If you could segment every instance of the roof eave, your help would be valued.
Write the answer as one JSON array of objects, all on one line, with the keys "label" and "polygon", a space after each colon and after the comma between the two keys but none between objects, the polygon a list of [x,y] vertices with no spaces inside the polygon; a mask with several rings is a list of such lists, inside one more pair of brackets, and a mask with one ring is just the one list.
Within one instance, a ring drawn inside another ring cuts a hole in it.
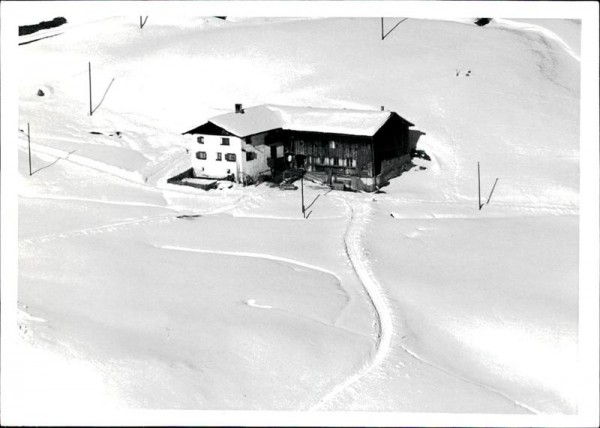
[{"label": "roof eave", "polygon": [[247,138],[255,136],[261,134],[273,131],[282,130],[284,130],[284,128],[278,127],[279,128],[274,128],[265,130],[242,136],[239,136],[239,138]]},{"label": "roof eave", "polygon": [[326,134],[340,136],[366,137],[370,137],[374,136],[376,132],[372,133],[365,133],[361,134],[344,132],[324,131],[319,131],[300,129],[295,129],[285,127],[287,128],[278,128],[286,131],[295,132],[304,132],[318,134]]}]

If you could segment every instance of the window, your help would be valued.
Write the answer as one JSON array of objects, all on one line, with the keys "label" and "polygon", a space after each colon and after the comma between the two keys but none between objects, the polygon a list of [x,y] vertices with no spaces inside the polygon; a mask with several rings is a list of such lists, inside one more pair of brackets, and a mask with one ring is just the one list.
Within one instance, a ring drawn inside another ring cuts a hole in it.
[{"label": "window", "polygon": [[227,153],[226,155],[225,153],[225,160],[231,162],[235,162],[236,160],[236,154],[231,153]]},{"label": "window", "polygon": [[352,160],[353,162],[352,158],[346,158],[346,166],[348,167],[352,167]]},{"label": "window", "polygon": [[222,153],[218,152],[217,152],[216,156],[216,160],[219,161],[223,160],[222,159]]},{"label": "window", "polygon": [[339,166],[339,158],[335,157],[334,159],[333,157],[333,165],[335,166]]},{"label": "window", "polygon": [[207,158],[206,152],[202,151],[200,151],[196,153],[196,158],[202,160],[208,159]]},{"label": "window", "polygon": [[228,138],[223,137],[221,143],[221,145],[229,146],[230,144],[230,139]]},{"label": "window", "polygon": [[331,149],[335,149],[336,146],[335,141],[329,141],[329,148]]},{"label": "window", "polygon": [[246,161],[251,161],[257,158],[257,154],[253,152],[246,152]]},{"label": "window", "polygon": [[197,142],[200,144],[204,144],[204,138],[203,136],[199,136],[198,138],[197,136]]}]

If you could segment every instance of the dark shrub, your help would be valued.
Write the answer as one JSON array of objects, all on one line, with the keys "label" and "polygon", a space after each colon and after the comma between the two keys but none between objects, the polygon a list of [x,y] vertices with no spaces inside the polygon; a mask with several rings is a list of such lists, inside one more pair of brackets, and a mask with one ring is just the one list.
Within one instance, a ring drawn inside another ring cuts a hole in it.
[{"label": "dark shrub", "polygon": [[64,17],[57,17],[50,21],[43,21],[37,24],[31,25],[19,26],[19,36],[31,34],[41,30],[58,27],[68,22]]},{"label": "dark shrub", "polygon": [[479,18],[475,20],[475,24],[479,26],[484,26],[488,24],[488,23],[492,21],[492,19],[490,18]]}]

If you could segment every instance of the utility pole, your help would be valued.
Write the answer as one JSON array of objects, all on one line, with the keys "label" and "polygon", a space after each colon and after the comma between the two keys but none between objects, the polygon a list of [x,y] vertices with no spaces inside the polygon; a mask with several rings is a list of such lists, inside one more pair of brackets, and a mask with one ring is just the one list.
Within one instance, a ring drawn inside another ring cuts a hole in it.
[{"label": "utility pole", "polygon": [[480,177],[480,164],[478,161],[478,207],[480,211],[482,207],[481,200],[481,196]]},{"label": "utility pole", "polygon": [[304,169],[301,169],[301,190],[302,206],[302,210],[303,218],[306,218],[304,201],[303,184]]},{"label": "utility pole", "polygon": [[409,18],[404,18],[402,19],[398,22],[386,33],[384,30],[384,19],[382,16],[381,21],[381,40],[383,40],[393,31],[403,22]]},{"label": "utility pole", "polygon": [[27,131],[28,141],[28,146],[29,164],[29,174],[31,177],[32,173],[31,155],[30,138],[30,125],[28,121],[28,128],[27,126],[28,132]]},{"label": "utility pole", "polygon": [[92,88],[91,69],[91,62],[88,62],[89,78],[89,107],[90,115],[91,117],[93,113],[92,106]]}]

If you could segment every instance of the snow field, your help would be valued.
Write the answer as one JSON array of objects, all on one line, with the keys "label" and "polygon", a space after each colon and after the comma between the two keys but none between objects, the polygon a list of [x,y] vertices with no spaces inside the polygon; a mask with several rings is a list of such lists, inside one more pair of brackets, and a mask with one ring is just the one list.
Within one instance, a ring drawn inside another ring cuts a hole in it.
[{"label": "snow field", "polygon": [[[247,235],[255,229],[245,248],[257,241],[256,251],[273,253],[278,248],[280,236],[288,236],[299,243],[287,245],[292,254],[312,239],[307,233],[300,240],[295,222],[280,220],[271,238],[258,240],[255,235],[263,233],[260,228],[248,226],[270,220],[215,216],[181,219],[171,215],[170,220],[116,230],[109,229],[93,234],[67,234],[30,245],[25,240],[20,251],[26,261],[21,282],[20,300],[29,302],[29,311],[52,320],[52,339],[68,342],[80,353],[107,372],[133,407],[254,409],[265,408],[291,409],[303,402],[309,405],[315,393],[353,372],[368,359],[374,344],[371,338],[371,307],[361,298],[359,285],[353,290],[350,283],[341,284],[351,273],[341,257],[331,256],[340,278],[318,267],[324,260],[315,258],[316,266],[289,258],[229,253],[220,249],[237,243],[214,236],[203,239],[207,231],[228,227]],[[246,304],[250,299],[273,308],[267,311]],[[44,302],[59,292],[65,294],[55,305]],[[329,375],[324,377],[321,371],[324,361],[330,361]],[[108,252],[116,232],[121,243]],[[167,378],[170,390],[159,389],[156,382],[164,383]],[[155,268],[147,271],[148,263]],[[190,227],[198,232],[190,234]]]},{"label": "snow field", "polygon": [[[409,334],[406,347],[436,364],[485,385],[489,385],[538,412],[549,413],[568,413],[576,411],[578,292],[568,284],[577,283],[577,270],[565,271],[564,266],[577,266],[577,216],[461,219],[385,219],[385,207],[380,207],[380,220],[365,244],[370,249],[375,272],[387,286],[396,312],[404,313]],[[479,254],[480,263],[472,264],[472,254]],[[514,234],[506,235],[505,223],[509,223]],[[402,264],[398,260],[412,260]]]}]

